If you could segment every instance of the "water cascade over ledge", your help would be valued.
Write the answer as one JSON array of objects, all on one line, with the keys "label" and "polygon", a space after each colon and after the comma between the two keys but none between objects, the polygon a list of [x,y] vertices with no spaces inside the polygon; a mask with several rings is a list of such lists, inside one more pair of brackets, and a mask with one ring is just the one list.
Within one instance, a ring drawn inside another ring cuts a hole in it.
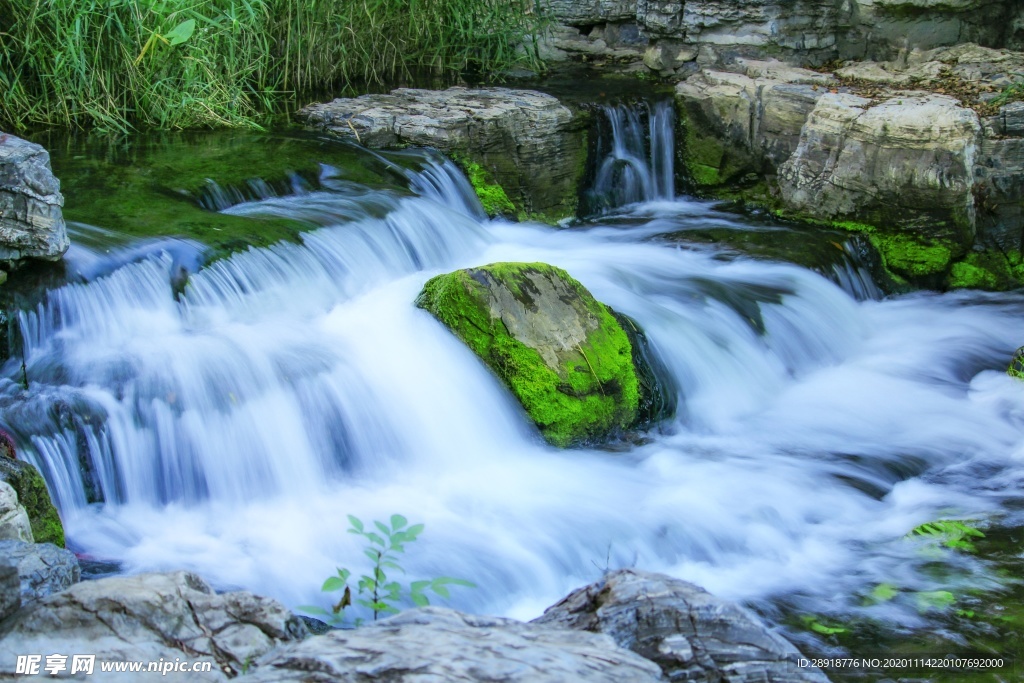
[{"label": "water cascade over ledge", "polygon": [[[820,274],[787,263],[731,257],[713,245],[692,249],[661,236],[696,227],[751,227],[707,202],[674,197],[663,163],[628,142],[636,122],[622,112],[614,157],[618,211],[571,230],[486,220],[467,183],[450,161],[426,157],[406,193],[352,185],[326,173],[319,187],[226,204],[234,215],[287,217],[309,226],[300,243],[236,253],[194,272],[176,289],[176,260],[165,249],[94,271],[103,274],[51,291],[43,303],[20,316],[29,389],[20,384],[20,358],[6,363],[0,391],[2,425],[17,435],[24,456],[42,469],[61,509],[73,548],[94,557],[119,561],[125,570],[192,568],[221,587],[244,587],[297,605],[324,603],[318,587],[339,565],[362,569],[359,541],[345,532],[347,514],[382,520],[396,512],[427,524],[422,540],[406,560],[409,576],[450,575],[472,579],[480,588],[454,594],[454,607],[527,618],[607,567],[637,566],[689,579],[725,597],[757,601],[796,592],[821,609],[883,581],[922,590],[935,588],[922,557],[902,539],[917,524],[944,516],[1017,519],[1024,471],[1024,395],[1000,369],[1020,340],[1024,298],[1017,294],[918,294],[882,300],[846,270],[846,290]],[[598,298],[639,323],[679,389],[675,420],[615,448],[559,451],[545,445],[508,393],[475,356],[413,301],[425,281],[438,273],[498,261],[541,261],[566,269]],[[651,159],[646,177],[630,159]],[[908,611],[892,617],[912,623],[921,617]],[[649,119],[669,126],[656,105]]]}]

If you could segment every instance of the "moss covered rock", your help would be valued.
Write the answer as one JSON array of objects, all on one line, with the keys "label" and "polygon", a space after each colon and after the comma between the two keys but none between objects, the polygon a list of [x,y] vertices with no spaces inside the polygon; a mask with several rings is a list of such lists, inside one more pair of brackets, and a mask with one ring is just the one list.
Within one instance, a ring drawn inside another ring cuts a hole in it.
[{"label": "moss covered rock", "polygon": [[551,444],[562,447],[604,438],[617,429],[626,428],[638,420],[639,384],[630,339],[610,310],[565,271],[542,263],[498,263],[437,276],[426,283],[416,303],[430,312],[467,344],[508,386]]},{"label": "moss covered rock", "polygon": [[52,543],[60,547],[65,547],[64,531],[59,515],[51,499],[44,480],[39,471],[29,463],[13,459],[0,454],[0,480],[9,484],[17,493],[20,504],[24,507],[28,514],[35,543]]}]

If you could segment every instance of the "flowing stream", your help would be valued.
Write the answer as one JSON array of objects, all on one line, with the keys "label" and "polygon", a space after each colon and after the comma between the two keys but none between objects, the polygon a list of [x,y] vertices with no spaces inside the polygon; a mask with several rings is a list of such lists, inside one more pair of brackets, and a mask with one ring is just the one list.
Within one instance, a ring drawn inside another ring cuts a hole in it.
[{"label": "flowing stream", "polygon": [[[78,246],[68,256],[85,280],[55,290],[20,319],[29,389],[23,388],[20,357],[8,361],[0,389],[2,423],[17,435],[24,457],[41,468],[61,510],[72,547],[88,556],[120,562],[124,571],[191,568],[223,588],[243,587],[296,605],[329,603],[319,586],[338,566],[366,570],[359,539],[348,533],[346,515],[383,520],[398,512],[427,526],[404,560],[409,579],[446,574],[473,580],[479,588],[453,590],[452,607],[528,618],[607,568],[634,566],[689,579],[722,596],[762,604],[784,595],[817,612],[860,609],[858,595],[883,582],[922,592],[939,586],[907,531],[942,516],[1019,523],[1024,504],[1024,388],[1002,372],[1013,349],[1024,342],[1024,298],[1017,294],[923,293],[884,299],[855,262],[828,277],[794,265],[727,255],[719,246],[682,244],[662,237],[697,227],[776,230],[673,193],[671,159],[636,136],[640,120],[623,110],[608,111],[615,142],[599,170],[620,168],[621,192],[604,215],[569,229],[486,220],[467,182],[450,161],[425,153],[408,176],[412,194],[345,183],[326,165],[319,182],[217,204],[233,215],[286,217],[309,225],[300,242],[235,254],[184,276],[198,245],[166,241],[109,253]],[[469,350],[413,302],[425,280],[441,272],[499,261],[543,261],[566,269],[601,300],[640,323],[678,390],[677,415],[638,438],[603,449],[557,450],[546,446],[504,387]],[[924,617],[893,603],[886,617],[912,626]],[[974,582],[990,581],[978,560],[961,559]],[[651,135],[672,135],[657,110],[649,118]]]}]

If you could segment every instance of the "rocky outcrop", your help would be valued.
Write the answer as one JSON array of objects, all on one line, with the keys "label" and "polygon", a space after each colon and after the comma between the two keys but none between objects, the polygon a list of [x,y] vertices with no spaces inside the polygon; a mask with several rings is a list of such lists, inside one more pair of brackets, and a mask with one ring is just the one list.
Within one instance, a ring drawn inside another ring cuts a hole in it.
[{"label": "rocky outcrop", "polygon": [[44,480],[38,470],[29,463],[0,455],[0,480],[10,485],[17,492],[18,501],[25,509],[28,515],[34,539],[37,543],[52,543],[62,548],[65,543],[63,528],[59,515],[51,499]]},{"label": "rocky outcrop", "polygon": [[550,443],[562,447],[605,437],[615,430],[630,426],[638,417],[639,384],[630,341],[611,311],[564,271],[545,264],[499,263],[438,276],[426,282],[416,304],[430,312],[460,338],[507,384]]},{"label": "rocky outcrop", "polygon": [[64,199],[60,192],[60,184],[51,171],[49,155],[42,147],[11,135],[0,132],[0,261],[15,262],[30,258],[57,261],[70,246],[62,213]]},{"label": "rocky outcrop", "polygon": [[0,622],[1,622],[20,608],[21,604],[21,597],[20,580],[17,567],[7,564],[0,564]]},{"label": "rocky outcrop", "polygon": [[1018,286],[1021,281],[1022,203],[1024,196],[1024,105],[997,99],[1017,68],[1024,68],[1024,55],[966,45],[942,50],[916,52],[896,62],[849,64],[833,74],[819,74],[777,63],[736,60],[730,71],[702,70],[677,86],[677,99],[684,121],[683,157],[692,180],[701,189],[746,197],[793,215],[868,234],[892,274],[918,285],[933,287],[980,287],[994,289]]},{"label": "rocky outcrop", "polygon": [[523,623],[508,619],[465,615],[445,608],[430,607],[407,612],[359,629],[336,631],[277,650],[259,662],[259,670],[246,680],[257,682],[301,681],[305,682],[422,681],[475,681],[491,683],[561,683],[569,681],[584,683],[654,682],[664,680],[657,665],[615,645],[607,636]]},{"label": "rocky outcrop", "polygon": [[469,89],[457,87],[442,91],[399,89],[383,95],[368,95],[312,105],[298,112],[299,119],[309,124],[358,141],[368,147],[389,148],[413,145],[434,147],[460,160],[467,160],[482,167],[492,182],[499,184],[520,213],[555,220],[574,215],[578,188],[586,158],[585,132],[586,120],[549,95],[531,91],[496,88]]},{"label": "rocky outcrop", "polygon": [[[30,653],[88,653],[97,655],[97,661],[166,661],[211,662],[213,671],[179,676],[179,680],[222,681],[253,668],[257,660],[276,646],[304,638],[307,633],[303,623],[279,603],[244,592],[217,594],[200,578],[184,571],[167,574],[148,574],[84,582],[25,607],[0,625],[0,678],[13,676],[16,655]],[[102,672],[98,664],[88,680],[124,680],[124,672]],[[164,680],[158,673],[134,680]]]},{"label": "rocky outcrop", "polygon": [[596,24],[608,22],[627,21],[635,18],[637,13],[637,0],[541,0],[541,7],[546,10],[547,14],[559,22],[568,25],[575,25],[592,26]]},{"label": "rocky outcrop", "polygon": [[668,576],[629,569],[609,573],[600,581],[577,590],[549,609],[535,623],[606,634],[618,644],[658,664],[668,680],[682,680],[695,682],[752,681],[827,683],[828,679],[817,667],[799,667],[800,653],[794,646],[764,625],[756,615],[738,605],[716,598],[697,586]]},{"label": "rocky outcrop", "polygon": [[0,559],[16,568],[20,584],[21,604],[29,604],[65,589],[79,581],[81,577],[79,564],[73,553],[48,543],[33,544],[15,540],[0,541]]},{"label": "rocky outcrop", "polygon": [[0,540],[16,540],[30,543],[34,541],[28,515],[24,507],[19,503],[16,491],[6,482],[0,481]]}]

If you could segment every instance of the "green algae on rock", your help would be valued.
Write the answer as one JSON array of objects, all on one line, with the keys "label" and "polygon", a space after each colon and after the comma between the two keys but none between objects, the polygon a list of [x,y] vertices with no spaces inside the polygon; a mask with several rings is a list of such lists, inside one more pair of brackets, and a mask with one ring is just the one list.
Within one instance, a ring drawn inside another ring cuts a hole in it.
[{"label": "green algae on rock", "polygon": [[542,263],[497,263],[437,276],[426,283],[415,303],[434,315],[474,351],[511,389],[548,442],[561,448],[598,439],[634,423],[638,417],[639,385],[630,340],[608,307],[598,301],[564,270]]}]

